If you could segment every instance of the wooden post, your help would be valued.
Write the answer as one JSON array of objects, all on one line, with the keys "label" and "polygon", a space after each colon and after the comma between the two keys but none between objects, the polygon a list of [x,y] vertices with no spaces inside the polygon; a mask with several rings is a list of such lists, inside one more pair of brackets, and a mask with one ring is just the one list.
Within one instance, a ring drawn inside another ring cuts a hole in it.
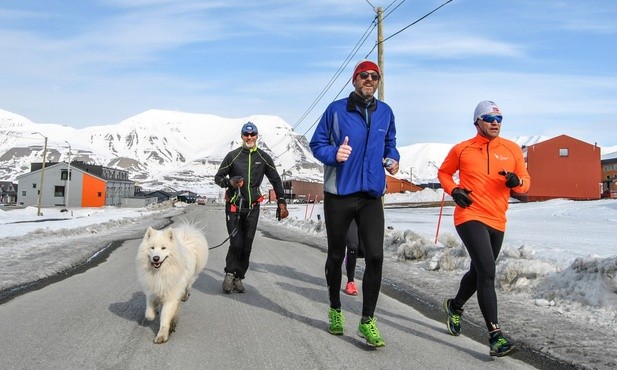
[{"label": "wooden post", "polygon": [[384,101],[385,97],[384,84],[385,86],[384,77],[385,74],[384,69],[384,63],[383,40],[384,42],[382,23],[383,25],[383,8],[378,6],[377,11],[377,16],[378,44],[377,51],[378,49],[378,65],[380,69],[380,80],[378,86],[378,100]]}]

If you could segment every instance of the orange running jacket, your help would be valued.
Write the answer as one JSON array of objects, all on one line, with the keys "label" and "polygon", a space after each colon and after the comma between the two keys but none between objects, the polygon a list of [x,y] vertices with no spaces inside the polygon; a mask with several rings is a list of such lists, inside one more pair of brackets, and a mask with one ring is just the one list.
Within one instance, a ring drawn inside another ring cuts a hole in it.
[{"label": "orange running jacket", "polygon": [[[471,220],[476,220],[501,231],[505,231],[506,225],[506,213],[510,196],[510,189],[505,184],[506,180],[504,176],[499,174],[500,171],[515,172],[522,181],[521,185],[512,189],[518,193],[526,193],[530,186],[530,177],[528,173],[521,148],[514,142],[500,137],[490,140],[478,134],[475,137],[457,144],[450,150],[438,172],[438,178],[445,192],[451,195],[452,190],[456,187],[472,190],[470,197],[473,201],[471,206],[464,208],[457,205],[454,212],[454,222],[455,226]],[[453,175],[459,171],[459,185],[455,182]]]}]

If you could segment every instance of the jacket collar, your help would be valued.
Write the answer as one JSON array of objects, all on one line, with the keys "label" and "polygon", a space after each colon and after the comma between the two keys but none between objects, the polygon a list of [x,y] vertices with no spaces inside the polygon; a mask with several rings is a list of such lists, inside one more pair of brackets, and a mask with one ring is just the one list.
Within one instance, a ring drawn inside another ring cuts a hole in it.
[{"label": "jacket collar", "polygon": [[481,145],[486,145],[488,142],[489,147],[494,147],[498,145],[499,145],[501,139],[499,136],[491,140],[485,137],[478,133],[473,140],[477,143]]},{"label": "jacket collar", "polygon": [[374,111],[376,108],[377,100],[374,96],[369,102],[365,102],[359,95],[352,91],[349,96],[347,104],[347,111],[353,111],[357,110],[357,107],[361,107],[362,109],[369,108],[369,110]]},{"label": "jacket collar", "polygon": [[241,149],[244,151],[250,152],[254,152],[257,151],[258,148],[257,143],[254,147],[250,148],[246,147],[243,142],[241,145]]}]

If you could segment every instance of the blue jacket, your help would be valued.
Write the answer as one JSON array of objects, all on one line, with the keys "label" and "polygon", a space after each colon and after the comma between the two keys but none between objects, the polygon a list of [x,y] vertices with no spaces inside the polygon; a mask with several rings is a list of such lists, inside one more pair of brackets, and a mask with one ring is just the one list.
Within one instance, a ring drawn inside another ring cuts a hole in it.
[{"label": "blue jacket", "polygon": [[[360,107],[349,98],[345,98],[331,103],[323,114],[310,142],[310,147],[315,158],[324,163],[324,191],[331,194],[346,195],[363,191],[373,198],[382,197],[386,189],[386,179],[385,170],[382,163],[383,158],[391,158],[399,162],[400,156],[396,148],[396,133],[395,120],[392,110],[386,103],[373,99],[376,106]],[[346,136],[350,138],[348,144],[353,148],[347,161],[340,163],[336,162],[336,154],[339,147],[344,141]]]}]

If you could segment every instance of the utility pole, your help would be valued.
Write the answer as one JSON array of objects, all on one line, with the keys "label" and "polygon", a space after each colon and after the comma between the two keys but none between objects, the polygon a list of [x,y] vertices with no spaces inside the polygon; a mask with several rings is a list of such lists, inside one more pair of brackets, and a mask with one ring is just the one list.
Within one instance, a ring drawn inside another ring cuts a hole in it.
[{"label": "utility pole", "polygon": [[37,208],[37,216],[41,216],[42,215],[41,210],[42,199],[43,193],[43,188],[44,174],[46,162],[46,158],[47,146],[48,138],[39,132],[34,132],[31,134],[37,134],[41,135],[44,139],[44,143],[43,160],[41,172],[40,182],[40,186],[38,195]]},{"label": "utility pole", "polygon": [[377,64],[380,70],[380,79],[378,85],[378,100],[384,101],[385,97],[384,84],[384,75],[385,75],[384,71],[383,44],[384,39],[383,34],[383,8],[373,6],[369,0],[365,0],[377,14],[377,29],[378,33],[377,38],[377,47],[378,51]]},{"label": "utility pole", "polygon": [[68,155],[68,165],[67,176],[65,200],[65,207],[68,212],[70,197],[70,190],[71,170],[71,146],[69,142],[65,141],[68,145],[69,150]]},{"label": "utility pole", "polygon": [[383,29],[382,25],[383,15],[383,7],[377,7],[377,25],[378,35],[377,39],[378,45],[378,65],[380,69],[380,74],[381,76],[378,87],[378,99],[385,102],[384,79],[384,65],[383,42],[384,39],[383,34]]}]

